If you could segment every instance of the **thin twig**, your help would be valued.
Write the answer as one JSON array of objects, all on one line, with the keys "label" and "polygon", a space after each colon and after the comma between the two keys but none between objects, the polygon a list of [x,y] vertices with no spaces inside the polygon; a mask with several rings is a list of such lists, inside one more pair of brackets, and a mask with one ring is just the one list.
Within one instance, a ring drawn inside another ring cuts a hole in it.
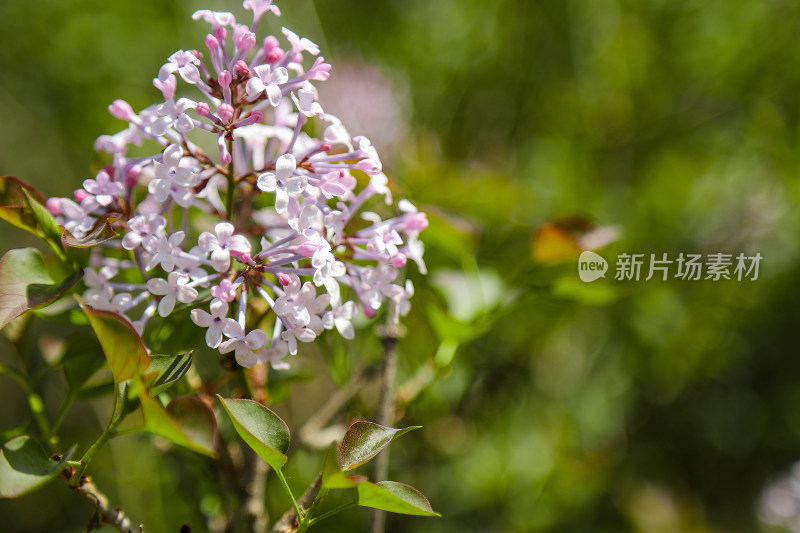
[{"label": "thin twig", "polygon": [[[101,492],[100,492],[89,476],[82,476],[78,485],[72,488],[79,493],[93,505],[96,510],[93,519],[110,525],[122,533],[135,533],[131,521],[124,512],[118,507],[112,508],[107,497]],[[64,477],[68,482],[72,475],[72,468],[65,469]],[[138,529],[139,533],[143,532],[143,526],[140,525]]]}]

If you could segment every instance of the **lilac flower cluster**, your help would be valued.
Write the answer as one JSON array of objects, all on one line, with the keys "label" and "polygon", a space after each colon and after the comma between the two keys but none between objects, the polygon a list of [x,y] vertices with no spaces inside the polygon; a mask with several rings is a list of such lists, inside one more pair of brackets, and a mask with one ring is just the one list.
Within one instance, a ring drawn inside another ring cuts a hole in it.
[{"label": "lilac flower cluster", "polygon": [[[238,364],[248,367],[269,361],[275,369],[288,367],[283,356],[297,353],[297,342],[311,342],[326,329],[335,329],[348,340],[355,335],[351,321],[359,308],[370,318],[386,302],[393,320],[407,313],[414,286],[397,280],[409,258],[425,273],[419,234],[427,225],[426,216],[406,200],[399,201],[397,215],[386,219],[361,207],[376,194],[392,206],[392,196],[377,151],[366,137],[351,137],[340,120],[322,109],[313,82],[327,80],[331,67],[320,56],[306,69],[303,65],[307,56],[318,56],[319,47],[283,27],[286,46],[270,35],[257,47],[256,28],[264,13],[281,14],[271,0],[244,0],[244,7],[254,13],[251,26],[236,23],[233,13],[200,10],[192,16],[212,25],[205,41],[208,53],[179,50],[170,56],[153,81],[165,101],[136,113],[125,101],[117,100],[109,108],[112,115],[127,122],[129,126],[115,135],[98,137],[95,150],[109,152],[113,162],[68,198],[51,198],[46,204],[75,239],[90,239],[103,224],[111,223],[124,234],[121,240],[106,240],[94,246],[83,299],[91,306],[124,314],[141,333],[151,316],[168,317],[179,304],[191,304],[207,293],[210,299],[207,309],[191,309],[191,320],[205,330],[205,343],[223,353],[234,352]],[[176,98],[179,79],[200,93],[199,99]],[[132,155],[141,152],[149,144],[159,150],[153,155]],[[323,131],[322,139],[311,136],[314,130]],[[207,229],[194,237],[193,228]]]}]

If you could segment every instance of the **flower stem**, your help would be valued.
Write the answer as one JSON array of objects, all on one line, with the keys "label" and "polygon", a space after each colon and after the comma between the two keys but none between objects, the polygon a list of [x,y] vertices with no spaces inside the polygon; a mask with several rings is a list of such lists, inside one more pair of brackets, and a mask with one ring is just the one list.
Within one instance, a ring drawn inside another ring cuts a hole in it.
[{"label": "flower stem", "polygon": [[285,477],[280,469],[275,469],[276,476],[278,477],[285,491],[291,500],[298,517],[305,518],[285,478]]},{"label": "flower stem", "polygon": [[228,188],[226,200],[226,209],[228,220],[233,224],[234,218],[233,204],[235,187],[234,172],[234,165],[232,156],[233,154],[233,143],[232,138],[226,136],[226,140],[228,147],[228,153],[231,154],[231,161],[228,165],[227,180],[228,184]]}]

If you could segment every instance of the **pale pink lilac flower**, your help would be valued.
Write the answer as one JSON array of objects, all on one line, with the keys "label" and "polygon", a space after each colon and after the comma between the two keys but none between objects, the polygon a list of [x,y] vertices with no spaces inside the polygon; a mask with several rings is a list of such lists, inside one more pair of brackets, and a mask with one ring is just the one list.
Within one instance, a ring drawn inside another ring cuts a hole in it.
[{"label": "pale pink lilac flower", "polygon": [[219,347],[223,339],[223,335],[232,338],[240,338],[245,334],[236,320],[227,317],[228,311],[228,304],[221,300],[215,299],[210,302],[210,313],[200,309],[193,309],[190,314],[192,321],[196,324],[201,327],[207,328],[205,339],[208,346],[212,348]]},{"label": "pale pink lilac flower", "polygon": [[196,289],[185,286],[188,281],[188,278],[176,272],[170,272],[167,281],[160,278],[152,278],[147,281],[147,288],[152,294],[161,296],[158,306],[158,314],[163,317],[168,316],[174,308],[176,300],[182,303],[189,303],[196,299],[198,293]]}]

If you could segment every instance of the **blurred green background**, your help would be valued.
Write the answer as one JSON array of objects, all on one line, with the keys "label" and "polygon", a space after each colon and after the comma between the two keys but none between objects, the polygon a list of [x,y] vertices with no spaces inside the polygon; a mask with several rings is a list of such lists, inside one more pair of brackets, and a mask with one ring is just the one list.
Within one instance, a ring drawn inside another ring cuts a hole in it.
[{"label": "blurred green background", "polygon": [[[783,531],[759,522],[763,488],[800,458],[800,274],[797,201],[800,194],[800,3],[786,0],[435,0],[289,0],[279,3],[284,16],[261,26],[279,35],[281,23],[320,44],[333,69],[330,82],[319,83],[324,109],[340,114],[352,133],[372,135],[398,191],[430,214],[431,226],[424,234],[429,276],[412,274],[417,290],[400,353],[400,379],[414,395],[399,423],[424,425],[393,445],[391,477],[421,488],[444,519],[389,517],[389,532],[728,532]],[[123,127],[105,109],[116,98],[126,99],[138,110],[158,100],[151,81],[168,55],[178,49],[201,48],[207,25],[189,18],[196,8],[242,11],[237,1],[4,0],[0,4],[0,174],[21,176],[51,196],[67,195],[92,173],[94,139]],[[537,262],[531,247],[542,224],[578,215],[618,229],[621,238],[598,252],[611,261],[620,253],[759,253],[764,257],[758,281],[615,281],[612,276],[587,285],[578,281],[575,258]],[[202,511],[211,514],[219,499],[200,496],[192,475],[212,477],[205,461],[182,452],[165,453],[134,437],[115,440],[93,475],[108,494],[151,532],[176,531],[184,521],[203,532]],[[299,374],[325,362],[335,375],[297,382],[276,375],[277,408],[296,429],[356,361],[379,361],[377,342],[359,339],[350,345],[330,340],[318,350],[306,349],[295,362]],[[19,500],[0,502],[4,531],[81,531],[90,513],[86,503],[57,484]],[[79,404],[68,419],[72,441],[87,444],[99,433],[107,405]],[[0,430],[14,427],[27,415],[24,397],[12,381],[0,375]],[[318,527],[327,531],[367,531],[371,513],[357,509]],[[314,476],[322,458],[300,450],[290,481],[300,491]],[[3,225],[2,249],[32,243],[22,233]],[[351,411],[373,419],[376,411],[368,393],[350,405]],[[63,394],[63,383],[54,378],[43,394],[56,409]]]}]

